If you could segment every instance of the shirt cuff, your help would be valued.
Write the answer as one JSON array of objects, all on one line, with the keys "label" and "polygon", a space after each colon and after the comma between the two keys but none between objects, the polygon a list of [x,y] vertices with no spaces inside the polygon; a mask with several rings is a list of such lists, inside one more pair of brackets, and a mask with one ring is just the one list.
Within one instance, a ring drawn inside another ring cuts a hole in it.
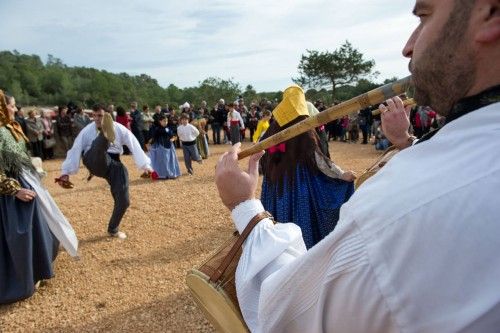
[{"label": "shirt cuff", "polygon": [[231,215],[234,223],[240,235],[244,230],[247,225],[254,216],[260,213],[265,211],[265,210],[260,200],[256,199],[251,199],[243,202],[239,204],[232,210]]}]

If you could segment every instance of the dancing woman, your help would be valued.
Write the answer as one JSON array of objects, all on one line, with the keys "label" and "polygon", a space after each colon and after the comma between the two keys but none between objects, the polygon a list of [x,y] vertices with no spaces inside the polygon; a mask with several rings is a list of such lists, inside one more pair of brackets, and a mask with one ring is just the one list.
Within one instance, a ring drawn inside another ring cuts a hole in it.
[{"label": "dancing woman", "polygon": [[[314,129],[267,150],[263,160],[263,178],[261,200],[265,208],[279,221],[293,222],[300,226],[305,243],[307,248],[311,248],[335,228],[342,204],[348,200],[354,191],[354,174],[349,171],[344,172],[322,153],[320,146],[320,140]],[[284,100],[273,112],[274,120],[264,135],[264,139],[293,125],[308,117],[310,112],[317,112],[316,109],[309,112],[302,89],[296,86],[292,86],[284,91]],[[300,103],[293,103],[295,107],[291,107],[291,103],[286,102],[294,99]],[[310,103],[309,107],[315,108]]]}]

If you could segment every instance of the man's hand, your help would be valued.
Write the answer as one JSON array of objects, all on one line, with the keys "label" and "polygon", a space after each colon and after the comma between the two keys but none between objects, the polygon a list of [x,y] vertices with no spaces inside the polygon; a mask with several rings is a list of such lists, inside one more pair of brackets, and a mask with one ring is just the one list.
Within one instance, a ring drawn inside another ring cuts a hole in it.
[{"label": "man's hand", "polygon": [[348,170],[350,171],[346,171],[342,174],[341,179],[348,182],[352,182],[357,178],[356,174],[352,171]]},{"label": "man's hand", "polygon": [[67,175],[62,175],[54,180],[62,187],[66,189],[70,189],[74,187],[74,186],[69,180],[69,176]]},{"label": "man's hand", "polygon": [[16,192],[15,197],[22,201],[27,202],[31,201],[32,200],[36,197],[36,192],[33,191],[28,189],[23,188],[19,190]]},{"label": "man's hand", "polygon": [[398,148],[403,149],[411,145],[409,141],[410,135],[408,131],[410,124],[409,115],[411,110],[411,106],[404,107],[403,101],[398,97],[392,97],[394,98],[386,100],[387,106],[380,104],[379,109],[381,112],[381,120],[382,130],[386,138]]},{"label": "man's hand", "polygon": [[224,153],[221,157],[216,167],[215,180],[219,193],[220,198],[226,207],[232,210],[239,204],[247,200],[255,198],[255,193],[257,186],[259,174],[258,171],[259,160],[263,156],[264,151],[255,154],[250,157],[248,165],[248,172],[241,170],[238,165],[238,154],[240,150],[241,143],[235,143],[229,152]]}]

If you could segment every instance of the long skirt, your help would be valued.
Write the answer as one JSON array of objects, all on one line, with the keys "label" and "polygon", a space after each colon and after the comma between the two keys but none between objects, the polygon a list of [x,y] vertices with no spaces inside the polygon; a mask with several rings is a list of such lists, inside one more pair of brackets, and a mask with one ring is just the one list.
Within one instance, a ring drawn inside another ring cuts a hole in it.
[{"label": "long skirt", "polygon": [[22,187],[33,190],[38,194],[31,202],[24,202],[10,195],[0,195],[0,304],[10,303],[30,297],[34,292],[34,286],[37,281],[54,277],[52,263],[56,258],[60,242],[69,254],[73,256],[77,255],[78,240],[71,226],[62,214],[50,195],[42,186],[37,176],[31,172],[25,171],[18,179]]},{"label": "long skirt", "polygon": [[196,144],[201,157],[203,158],[201,159],[207,159],[209,155],[209,152],[208,141],[205,135],[203,134],[199,134],[196,140]]},{"label": "long skirt", "polygon": [[240,126],[231,124],[230,129],[230,138],[232,145],[241,141],[240,130]]},{"label": "long skirt", "polygon": [[294,184],[290,185],[286,179],[284,181],[284,188],[282,193],[279,192],[277,184],[273,184],[264,176],[262,187],[261,200],[265,209],[271,213],[277,221],[284,222],[291,222],[296,224],[301,228],[302,234],[306,247],[309,249],[330,233],[336,226],[339,216],[339,212],[342,204],[348,200],[354,191],[354,183],[332,178],[321,173],[314,175],[303,167],[297,167]]},{"label": "long skirt", "polygon": [[159,144],[153,144],[151,147],[149,152],[152,164],[153,170],[157,172],[159,178],[164,179],[171,179],[179,177],[181,175],[180,168],[177,158],[174,145],[172,142],[171,148],[166,148]]}]

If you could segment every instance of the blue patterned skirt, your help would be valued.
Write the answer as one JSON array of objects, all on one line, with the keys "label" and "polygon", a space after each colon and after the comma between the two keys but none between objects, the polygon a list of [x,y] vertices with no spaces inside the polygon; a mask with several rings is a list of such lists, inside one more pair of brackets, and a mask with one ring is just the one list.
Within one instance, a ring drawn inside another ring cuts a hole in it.
[{"label": "blue patterned skirt", "polygon": [[157,172],[159,178],[164,179],[171,179],[179,177],[181,174],[179,164],[177,158],[175,148],[173,143],[170,148],[166,148],[159,144],[155,144],[151,146],[149,153],[151,160],[153,170]]},{"label": "blue patterned skirt", "polygon": [[354,192],[354,183],[331,178],[321,173],[313,176],[309,171],[301,167],[296,167],[295,184],[291,187],[285,179],[283,194],[279,196],[278,186],[272,184],[264,177],[262,187],[261,200],[265,209],[271,213],[278,222],[292,222],[298,225],[301,229],[305,244],[308,249],[312,247],[330,233],[335,227],[338,221],[340,208],[344,202],[346,202]]},{"label": "blue patterned skirt", "polygon": [[[50,278],[54,275],[52,263],[58,253],[59,242],[50,230],[45,217],[41,210],[39,199],[36,198],[30,202],[23,202],[10,195],[0,195],[0,304],[10,303],[30,297],[34,292],[34,286],[37,281]],[[34,189],[20,176],[21,187]]]}]

